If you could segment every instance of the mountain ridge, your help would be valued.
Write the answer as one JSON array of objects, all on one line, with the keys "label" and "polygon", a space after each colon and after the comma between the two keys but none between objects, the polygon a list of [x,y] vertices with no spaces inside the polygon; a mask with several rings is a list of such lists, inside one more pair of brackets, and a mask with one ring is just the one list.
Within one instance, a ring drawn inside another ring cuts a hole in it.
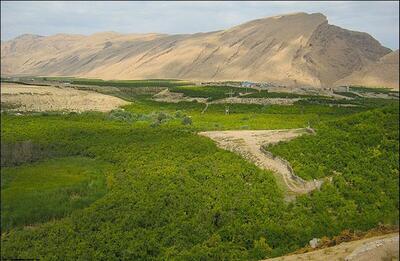
[{"label": "mountain ridge", "polygon": [[2,74],[18,74],[90,77],[110,79],[177,78],[191,80],[245,80],[269,82],[291,86],[299,86],[330,87],[340,80],[363,68],[375,63],[383,56],[392,53],[390,49],[383,46],[369,34],[348,30],[329,24],[326,16],[320,13],[299,13],[273,16],[254,20],[223,30],[201,33],[172,35],[152,33],[146,34],[122,34],[114,32],[96,33],[88,36],[60,34],[49,36],[17,38],[1,43]]}]

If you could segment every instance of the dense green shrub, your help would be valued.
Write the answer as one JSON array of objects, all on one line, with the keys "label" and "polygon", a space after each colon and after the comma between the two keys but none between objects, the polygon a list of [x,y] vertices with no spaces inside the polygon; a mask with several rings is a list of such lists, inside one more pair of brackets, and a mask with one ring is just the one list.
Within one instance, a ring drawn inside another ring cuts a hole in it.
[{"label": "dense green shrub", "polygon": [[182,119],[182,124],[185,125],[192,125],[192,121],[191,117],[187,116],[184,116]]},{"label": "dense green shrub", "polygon": [[371,163],[375,164],[380,160],[389,160],[385,157],[392,152],[392,150],[398,147],[398,138],[396,139],[398,132],[398,114],[396,114],[396,107],[390,107],[383,110],[373,111],[346,119],[338,120],[317,125],[317,136],[304,136],[285,144],[281,144],[268,148],[273,152],[287,159],[291,162],[296,173],[305,178],[320,178],[324,176],[333,175],[333,172],[349,172],[353,168],[362,163],[366,158],[370,157]]},{"label": "dense green shrub", "polygon": [[[71,212],[67,217],[46,223],[34,229],[11,229],[9,233],[2,234],[2,257],[80,260],[106,259],[111,260],[257,260],[290,252],[304,246],[314,237],[335,236],[345,229],[367,230],[381,223],[398,224],[398,147],[399,115],[398,106],[371,110],[365,108],[334,108],[322,105],[268,106],[241,105],[232,107],[230,115],[224,115],[224,105],[213,105],[202,115],[203,106],[191,103],[171,104],[141,101],[125,107],[127,111],[147,117],[148,121],[135,121],[131,124],[110,120],[104,115],[95,113],[41,116],[37,115],[15,116],[2,113],[1,141],[9,143],[28,140],[55,150],[62,150],[65,154],[88,157],[112,165],[110,189],[105,195],[85,208]],[[317,131],[316,136],[305,136],[272,148],[273,152],[287,158],[304,177],[315,175],[324,176],[336,171],[332,183],[327,182],[321,188],[290,203],[285,203],[283,191],[276,183],[272,173],[261,170],[238,155],[218,148],[212,141],[195,133],[200,130],[237,129],[245,124],[251,128],[287,128],[304,127],[311,119]],[[192,125],[183,126],[176,116],[177,109],[194,120]],[[169,120],[155,128],[149,127],[151,121],[156,121],[161,110]],[[385,103],[368,105],[379,107]]]},{"label": "dense green shrub", "polygon": [[167,114],[163,112],[159,112],[157,116],[157,120],[160,124],[161,123],[167,119]]},{"label": "dense green shrub", "polygon": [[138,120],[139,116],[134,114],[131,112],[119,109],[115,109],[117,110],[113,110],[109,113],[108,118],[112,120],[122,121],[126,122],[131,123],[137,120]]},{"label": "dense green shrub", "polygon": [[324,96],[311,95],[299,94],[294,93],[276,92],[271,92],[267,90],[262,90],[257,92],[246,95],[243,97],[250,98],[323,98]]},{"label": "dense green shrub", "polygon": [[171,92],[183,93],[186,96],[193,97],[208,98],[209,101],[225,98],[232,96],[235,97],[239,95],[239,93],[244,93],[248,91],[250,92],[254,92],[254,90],[243,88],[223,86],[177,86],[169,88]]}]

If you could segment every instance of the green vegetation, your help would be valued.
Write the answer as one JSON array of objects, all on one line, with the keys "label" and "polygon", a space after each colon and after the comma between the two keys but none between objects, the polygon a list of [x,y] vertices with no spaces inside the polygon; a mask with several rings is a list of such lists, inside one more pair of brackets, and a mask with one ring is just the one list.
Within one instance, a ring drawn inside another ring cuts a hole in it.
[{"label": "green vegetation", "polygon": [[349,100],[345,99],[340,99],[320,98],[308,98],[308,99],[295,102],[299,105],[310,105],[312,104],[317,105],[340,106],[354,106],[372,109],[378,107],[389,105],[391,104],[394,105],[398,104],[398,100],[393,99],[393,100],[384,99],[380,98],[357,98]]},{"label": "green vegetation", "polygon": [[182,81],[158,80],[128,80],[124,81],[122,80],[114,81],[92,80],[80,79],[78,80],[72,80],[70,84],[90,85],[101,86],[127,87],[170,87],[174,86],[187,85],[191,83]]},{"label": "green vegetation", "polygon": [[310,95],[305,95],[292,93],[276,92],[271,92],[264,90],[260,90],[262,91],[256,92],[245,96],[243,97],[250,98],[321,98],[324,96]]},{"label": "green vegetation", "polygon": [[1,177],[1,217],[2,231],[7,230],[13,227],[36,224],[65,216],[76,209],[85,207],[89,205],[97,199],[105,194],[106,190],[106,173],[111,171],[110,165],[105,163],[82,157],[70,157],[68,158],[60,158],[12,168],[10,167],[2,168]]},{"label": "green vegetation", "polygon": [[[210,104],[207,110],[203,115],[201,112],[206,105],[194,102],[166,103],[147,100],[143,100],[124,107],[127,111],[144,114],[156,113],[158,111],[162,111],[172,115],[177,111],[192,116],[193,127],[199,130],[218,130],[239,129],[243,126],[247,126],[251,129],[266,129],[297,128],[306,127],[308,123],[313,124],[323,120],[334,119],[340,116],[367,110],[362,107],[330,107],[325,105],[299,104],[292,106],[269,105],[267,106],[259,105],[237,104],[230,106],[230,115],[225,115],[225,104]],[[170,124],[176,123],[171,121]]]},{"label": "green vegetation", "polygon": [[269,148],[271,152],[283,157],[291,162],[293,168],[298,175],[306,179],[319,178],[337,173],[352,173],[352,175],[366,175],[365,171],[371,172],[376,171],[375,175],[383,175],[382,166],[389,172],[385,174],[389,176],[395,171],[398,165],[398,158],[393,156],[393,151],[398,151],[399,147],[398,141],[399,129],[399,114],[395,107],[390,107],[377,111],[371,111],[361,114],[353,116],[349,116],[339,120],[325,122],[318,124],[317,129],[318,136],[304,136],[288,143],[276,145]]},{"label": "green vegetation", "polygon": [[[8,144],[30,141],[58,157],[2,170],[2,194],[31,196],[39,189],[49,196],[29,201],[32,206],[7,199],[6,203],[15,206],[5,217],[16,216],[3,228],[1,258],[37,258],[48,260],[257,260],[291,252],[304,246],[314,237],[332,237],[347,229],[354,231],[366,231],[381,224],[399,225],[398,186],[399,113],[397,101],[358,98],[359,107],[335,107],[325,103],[315,104],[307,100],[292,106],[230,105],[230,115],[225,115],[225,104],[211,104],[203,114],[204,105],[196,102],[164,103],[152,101],[133,95],[134,103],[106,114],[100,113],[65,114],[43,113],[16,115],[1,113],[1,141]],[[307,179],[332,176],[332,182],[323,184],[320,190],[298,197],[295,202],[285,203],[283,191],[276,183],[271,172],[261,170],[238,155],[218,148],[210,139],[197,135],[197,131],[237,129],[273,129],[306,127],[309,123],[318,133],[314,136],[306,136],[269,148],[276,154],[289,160],[298,174]],[[199,92],[208,97],[216,97],[234,88],[228,87],[195,87],[170,87],[184,90],[198,97]],[[28,209],[41,209],[47,204],[52,207],[43,209],[41,216],[35,219],[36,214]],[[77,193],[80,197],[81,203],[71,203]],[[22,227],[33,223],[39,224],[33,228]],[[11,187],[19,192],[6,191]],[[88,189],[89,184],[97,184]]]},{"label": "green vegetation", "polygon": [[67,82],[72,84],[83,85],[103,86],[120,87],[167,87],[187,85],[192,84],[191,82],[179,80],[171,79],[160,79],[138,80],[113,80],[91,79],[84,78],[62,77],[38,77],[34,79],[38,79],[48,81]]},{"label": "green vegetation", "polygon": [[360,96],[352,92],[333,92],[336,94],[352,98],[359,98]]},{"label": "green vegetation", "polygon": [[387,94],[392,93],[398,93],[398,91],[394,91],[388,88],[378,87],[373,88],[373,87],[355,86],[350,86],[350,91],[361,92],[366,92],[381,93]]},{"label": "green vegetation", "polygon": [[1,78],[1,82],[14,83],[28,85],[47,86],[53,84],[58,84],[62,83],[67,84],[71,84],[74,88],[82,90],[89,90],[115,96],[132,102],[135,99],[149,98],[153,95],[168,87],[191,85],[191,82],[187,81],[172,79],[159,79],[137,80],[108,80],[66,77],[27,77],[19,77],[18,80],[11,80],[11,78]]},{"label": "green vegetation", "polygon": [[244,93],[254,91],[249,88],[243,88],[223,86],[176,86],[171,88],[170,87],[170,91],[179,93],[183,93],[185,96],[194,97],[208,98],[210,101],[230,97],[231,94],[234,97],[238,96],[240,93]]}]

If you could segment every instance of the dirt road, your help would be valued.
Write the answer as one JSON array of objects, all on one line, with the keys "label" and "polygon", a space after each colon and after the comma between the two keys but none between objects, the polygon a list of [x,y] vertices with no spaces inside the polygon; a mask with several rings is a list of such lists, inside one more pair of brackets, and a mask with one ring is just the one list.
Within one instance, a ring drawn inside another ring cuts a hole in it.
[{"label": "dirt road", "polygon": [[287,190],[287,191],[295,194],[304,194],[322,186],[323,180],[306,181],[295,175],[288,162],[278,157],[273,156],[270,152],[262,150],[263,145],[273,144],[282,141],[287,141],[302,135],[309,133],[306,129],[286,129],[284,130],[246,130],[224,131],[216,131],[200,132],[199,134],[210,138],[217,142],[218,146],[224,149],[237,153],[261,168],[273,171],[277,179],[278,183],[282,184]]},{"label": "dirt road", "polygon": [[1,90],[1,94],[2,110],[5,109],[13,111],[34,111],[38,112],[43,111],[72,111],[79,112],[92,110],[105,112],[130,103],[119,98],[94,92],[90,91],[83,91],[65,87],[38,86],[2,83],[0,88]]}]

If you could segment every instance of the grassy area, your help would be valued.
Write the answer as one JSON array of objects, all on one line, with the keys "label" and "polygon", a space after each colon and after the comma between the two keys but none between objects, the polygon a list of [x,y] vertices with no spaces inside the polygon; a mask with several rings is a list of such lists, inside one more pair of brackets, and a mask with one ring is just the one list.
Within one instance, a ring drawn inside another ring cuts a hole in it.
[{"label": "grassy area", "polygon": [[336,94],[352,98],[360,98],[360,96],[354,93],[350,92],[333,92]]},{"label": "grassy area", "polygon": [[193,102],[167,103],[143,100],[124,107],[127,111],[135,113],[147,114],[161,111],[173,115],[177,110],[192,117],[193,121],[193,127],[199,130],[216,130],[239,129],[270,129],[306,127],[309,123],[313,125],[318,122],[323,120],[334,119],[340,116],[367,110],[365,108],[359,107],[331,107],[324,105],[316,105],[310,104],[289,106],[273,105],[263,106],[265,105],[254,105],[240,104],[230,105],[230,115],[225,115],[225,104],[213,104],[209,105],[207,111],[201,113],[206,105]]},{"label": "grassy area", "polygon": [[19,77],[20,81],[13,81],[8,79],[2,78],[1,81],[4,82],[8,82],[19,83],[24,82],[26,85],[26,82],[33,82],[38,81],[52,83],[57,82],[74,84],[79,85],[101,86],[118,87],[130,87],[128,88],[137,87],[168,87],[188,85],[193,84],[192,82],[173,79],[159,79],[137,80],[112,80],[92,79],[86,78],[64,77]]},{"label": "grassy area", "polygon": [[321,98],[325,96],[309,95],[305,95],[292,93],[276,92],[270,92],[265,90],[261,90],[261,91],[250,94],[245,96],[247,98]]},{"label": "grassy area", "polygon": [[398,104],[398,100],[393,99],[373,98],[357,98],[349,100],[345,99],[341,99],[319,98],[307,98],[309,99],[297,101],[296,104],[301,105],[310,105],[333,106],[338,106],[345,105],[343,106],[353,105],[359,107],[361,107],[371,109],[384,106],[390,105],[394,105]]},{"label": "grassy area", "polygon": [[83,85],[105,86],[120,87],[131,87],[129,88],[136,87],[169,87],[187,85],[191,84],[190,82],[186,81],[167,79],[162,79],[140,80],[106,80],[96,79],[74,78],[59,78],[61,77],[54,78],[50,77],[45,80],[56,81],[64,81],[68,82],[72,84]]},{"label": "grassy area", "polygon": [[350,91],[359,92],[368,92],[388,94],[389,93],[398,93],[398,91],[393,91],[393,90],[389,88],[379,87],[373,87],[355,86],[350,86]]},{"label": "grassy area", "polygon": [[2,168],[1,177],[1,217],[2,231],[17,227],[31,225],[48,221],[52,219],[66,216],[74,210],[88,206],[106,193],[106,184],[105,180],[111,169],[106,163],[82,157],[69,157],[67,158],[59,158],[12,168],[13,167]]},{"label": "grassy area", "polygon": [[242,88],[223,86],[176,86],[171,88],[170,87],[170,91],[179,93],[183,93],[185,96],[194,97],[209,98],[210,101],[225,98],[232,96],[235,97],[239,95],[239,93],[255,92],[249,88]]}]

